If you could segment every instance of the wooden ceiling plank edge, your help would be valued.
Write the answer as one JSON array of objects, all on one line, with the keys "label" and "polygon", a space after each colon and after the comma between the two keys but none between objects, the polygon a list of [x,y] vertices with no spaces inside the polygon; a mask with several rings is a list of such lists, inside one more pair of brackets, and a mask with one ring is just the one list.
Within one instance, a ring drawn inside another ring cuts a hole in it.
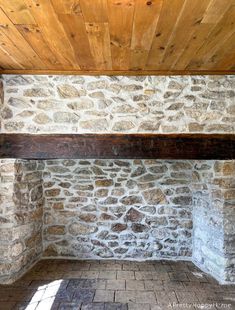
[{"label": "wooden ceiling plank edge", "polygon": [[119,70],[100,70],[96,71],[92,70],[87,70],[83,71],[79,70],[14,70],[8,69],[6,70],[0,70],[0,74],[31,75],[91,75],[95,76],[100,75],[106,75],[110,76],[115,75],[131,76],[150,75],[161,75],[165,76],[174,75],[235,75],[235,70],[143,70],[139,71]]}]

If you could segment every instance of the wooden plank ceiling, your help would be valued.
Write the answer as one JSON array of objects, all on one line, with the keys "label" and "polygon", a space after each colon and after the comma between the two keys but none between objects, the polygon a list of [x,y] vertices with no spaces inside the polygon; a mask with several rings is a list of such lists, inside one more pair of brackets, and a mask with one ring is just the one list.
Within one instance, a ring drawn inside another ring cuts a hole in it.
[{"label": "wooden plank ceiling", "polygon": [[235,73],[235,0],[0,0],[0,73],[59,73],[128,74],[156,74]]}]

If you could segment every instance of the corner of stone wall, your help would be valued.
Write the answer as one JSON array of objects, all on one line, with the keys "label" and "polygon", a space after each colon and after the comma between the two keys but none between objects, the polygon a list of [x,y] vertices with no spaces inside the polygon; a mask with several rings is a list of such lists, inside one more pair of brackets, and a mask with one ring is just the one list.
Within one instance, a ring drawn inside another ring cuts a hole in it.
[{"label": "corner of stone wall", "polygon": [[235,160],[230,160],[232,161],[227,161],[223,163],[223,181],[221,186],[223,191],[224,200],[223,211],[223,216],[224,238],[224,252],[225,260],[224,283],[235,283]]},{"label": "corner of stone wall", "polygon": [[194,170],[193,191],[193,221],[194,225],[193,232],[193,251],[192,260],[199,268],[208,273],[216,279],[222,284],[230,284],[235,283],[235,227],[234,223],[235,217],[235,161],[211,161],[210,168],[207,161],[207,165],[199,171]]},{"label": "corner of stone wall", "polygon": [[26,272],[41,258],[42,250],[42,220],[43,206],[42,171],[42,163],[36,160],[32,161],[9,159],[0,160],[1,193],[0,206],[1,214],[0,219],[1,223],[0,234],[0,248],[2,254],[0,260],[1,264],[0,275],[0,284],[6,284],[12,283]]},{"label": "corner of stone wall", "polygon": [[[1,74],[0,77],[0,110],[1,112],[4,102],[4,93],[3,78]],[[0,133],[2,130],[2,121],[0,116]]]}]

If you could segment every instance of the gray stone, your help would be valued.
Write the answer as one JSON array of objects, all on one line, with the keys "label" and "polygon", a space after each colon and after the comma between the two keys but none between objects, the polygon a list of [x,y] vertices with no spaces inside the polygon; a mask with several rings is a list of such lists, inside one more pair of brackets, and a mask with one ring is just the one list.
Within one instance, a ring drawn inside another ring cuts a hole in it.
[{"label": "gray stone", "polygon": [[13,113],[11,109],[6,107],[1,111],[1,117],[4,119],[9,119],[13,117]]},{"label": "gray stone", "polygon": [[19,109],[30,108],[31,106],[28,101],[24,100],[25,99],[10,97],[7,103],[8,104],[11,106],[12,106]]},{"label": "gray stone", "polygon": [[69,108],[73,110],[79,111],[80,110],[84,110],[93,108],[94,104],[93,103],[90,99],[84,98],[76,102],[70,103],[68,105]]},{"label": "gray stone", "polygon": [[55,112],[53,115],[54,122],[59,123],[77,123],[80,117],[79,116],[79,115],[73,113],[65,112]]},{"label": "gray stone", "polygon": [[23,93],[25,97],[48,97],[52,95],[53,94],[52,91],[48,90],[49,89],[39,88],[33,88],[25,90],[24,91]]}]

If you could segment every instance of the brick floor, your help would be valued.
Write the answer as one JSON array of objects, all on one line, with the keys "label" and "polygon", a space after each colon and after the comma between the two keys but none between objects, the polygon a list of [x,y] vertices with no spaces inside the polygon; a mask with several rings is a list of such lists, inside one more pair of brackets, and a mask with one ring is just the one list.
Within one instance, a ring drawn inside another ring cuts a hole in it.
[{"label": "brick floor", "polygon": [[55,260],[42,260],[33,269],[12,285],[0,285],[0,310],[42,310],[139,310],[196,309],[235,309],[235,286],[220,285],[210,277],[196,268],[191,262],[171,262],[167,261],[147,262],[105,261],[87,261]]}]

